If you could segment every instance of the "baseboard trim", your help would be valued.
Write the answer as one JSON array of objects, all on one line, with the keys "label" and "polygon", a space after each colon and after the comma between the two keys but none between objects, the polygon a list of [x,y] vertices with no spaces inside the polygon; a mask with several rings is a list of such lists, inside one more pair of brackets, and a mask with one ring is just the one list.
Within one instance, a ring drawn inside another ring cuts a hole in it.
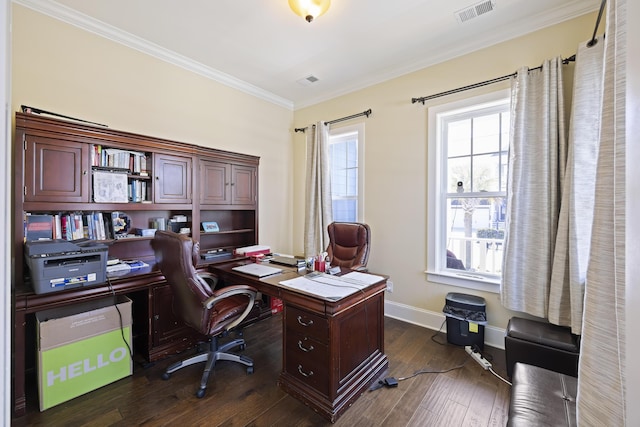
[{"label": "baseboard trim", "polygon": [[[390,301],[385,301],[385,315],[392,318],[410,323],[436,331],[439,331],[442,327],[442,332],[446,333],[446,316],[441,312],[434,312]],[[490,325],[486,325],[484,331],[485,345],[500,349],[504,349],[504,342],[505,330]]]}]

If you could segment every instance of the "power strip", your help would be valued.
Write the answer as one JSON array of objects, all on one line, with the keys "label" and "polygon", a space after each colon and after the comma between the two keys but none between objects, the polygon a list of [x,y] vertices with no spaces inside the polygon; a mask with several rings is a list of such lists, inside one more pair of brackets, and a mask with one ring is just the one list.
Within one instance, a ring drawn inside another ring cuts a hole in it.
[{"label": "power strip", "polygon": [[470,346],[465,346],[465,350],[479,365],[483,367],[483,369],[488,370],[492,368],[492,364],[487,360],[484,358],[480,352],[476,351]]}]

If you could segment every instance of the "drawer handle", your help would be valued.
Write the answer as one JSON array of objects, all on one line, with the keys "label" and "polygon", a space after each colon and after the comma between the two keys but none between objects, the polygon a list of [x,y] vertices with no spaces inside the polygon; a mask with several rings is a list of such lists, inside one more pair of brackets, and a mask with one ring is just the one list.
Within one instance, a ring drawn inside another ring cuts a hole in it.
[{"label": "drawer handle", "polygon": [[311,318],[306,324],[303,320],[301,316],[297,316],[297,320],[300,325],[307,327],[313,325],[313,321]]},{"label": "drawer handle", "polygon": [[303,371],[302,366],[303,365],[298,365],[298,372],[305,377],[311,377],[314,373],[313,371],[309,371],[308,373]]},{"label": "drawer handle", "polygon": [[309,352],[314,350],[314,346],[312,345],[311,345],[308,347],[304,347],[303,345],[303,341],[301,340],[298,341],[298,346],[302,351]]}]

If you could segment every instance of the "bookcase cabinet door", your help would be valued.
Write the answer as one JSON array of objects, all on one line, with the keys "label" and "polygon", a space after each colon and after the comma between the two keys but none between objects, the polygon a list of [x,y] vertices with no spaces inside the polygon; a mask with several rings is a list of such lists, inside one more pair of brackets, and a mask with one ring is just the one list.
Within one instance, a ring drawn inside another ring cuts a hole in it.
[{"label": "bookcase cabinet door", "polygon": [[154,199],[155,203],[192,204],[192,159],[189,157],[175,156],[163,154],[154,154]]},{"label": "bookcase cabinet door", "polygon": [[152,341],[153,347],[159,347],[164,346],[174,341],[181,341],[186,340],[189,335],[193,334],[193,330],[184,324],[173,312],[173,294],[169,284],[155,287],[152,291],[152,332],[153,336]]},{"label": "bookcase cabinet door", "polygon": [[26,138],[25,151],[25,163],[24,202],[31,202],[43,201],[50,202],[60,202],[83,203],[89,201],[89,145],[70,141],[31,136],[29,134]]},{"label": "bookcase cabinet door", "polygon": [[230,190],[230,165],[226,163],[217,162],[205,160],[200,160],[200,181],[201,185],[200,198],[200,204],[225,205],[231,203]]},{"label": "bookcase cabinet door", "polygon": [[232,204],[237,205],[244,205],[253,206],[256,204],[257,184],[257,172],[256,167],[239,165],[232,165],[231,171],[232,177],[231,186]]},{"label": "bookcase cabinet door", "polygon": [[234,164],[205,160],[201,160],[200,167],[201,197],[199,202],[203,205],[239,205],[256,206],[257,182],[257,168],[253,166]]}]

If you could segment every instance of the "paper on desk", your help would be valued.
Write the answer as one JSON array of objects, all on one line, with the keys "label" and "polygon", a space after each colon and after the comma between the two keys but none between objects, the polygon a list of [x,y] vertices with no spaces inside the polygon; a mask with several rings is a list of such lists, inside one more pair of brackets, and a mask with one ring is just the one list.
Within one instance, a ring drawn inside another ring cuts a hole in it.
[{"label": "paper on desk", "polygon": [[292,279],[280,282],[279,284],[295,289],[328,299],[337,300],[352,294],[366,287],[383,279],[383,277],[355,272],[341,276],[336,276],[320,273],[312,273]]},{"label": "paper on desk", "polygon": [[384,277],[371,274],[354,271],[344,275],[338,277],[353,280],[369,285],[376,283],[384,279]]}]

